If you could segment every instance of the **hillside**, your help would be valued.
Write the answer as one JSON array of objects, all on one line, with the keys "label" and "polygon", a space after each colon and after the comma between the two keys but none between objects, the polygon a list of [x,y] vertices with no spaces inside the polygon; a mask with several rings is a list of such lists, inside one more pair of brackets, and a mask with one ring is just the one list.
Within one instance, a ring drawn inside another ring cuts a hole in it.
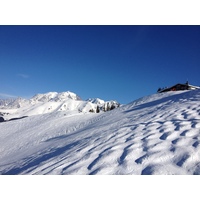
[{"label": "hillside", "polygon": [[200,90],[191,91],[171,92],[156,94],[139,99],[129,104],[108,112],[93,113],[87,112],[62,111],[30,116],[19,120],[0,123],[0,174],[132,174],[136,175],[143,174],[200,174]]}]

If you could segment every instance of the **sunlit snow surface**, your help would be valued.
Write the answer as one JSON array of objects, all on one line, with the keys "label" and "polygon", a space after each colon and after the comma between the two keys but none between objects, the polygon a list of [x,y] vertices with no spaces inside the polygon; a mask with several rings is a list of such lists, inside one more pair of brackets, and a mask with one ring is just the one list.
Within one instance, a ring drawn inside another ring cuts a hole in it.
[{"label": "sunlit snow surface", "polygon": [[200,174],[200,90],[193,91],[172,92],[157,94],[142,98],[129,104],[109,112],[97,114],[95,113],[79,113],[75,111],[57,111],[45,114],[32,116],[18,120],[5,122],[0,123],[0,174],[122,174],[131,174],[135,175],[144,174]]}]

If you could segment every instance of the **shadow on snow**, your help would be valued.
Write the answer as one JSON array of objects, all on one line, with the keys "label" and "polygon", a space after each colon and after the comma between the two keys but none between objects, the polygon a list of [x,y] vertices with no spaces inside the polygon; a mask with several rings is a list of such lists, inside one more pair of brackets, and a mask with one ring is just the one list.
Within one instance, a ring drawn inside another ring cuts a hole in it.
[{"label": "shadow on snow", "polygon": [[25,159],[24,158],[25,164],[25,165],[21,167],[16,167],[11,169],[7,171],[2,173],[2,175],[16,175],[22,173],[24,171],[28,170],[30,168],[31,168],[30,170],[32,170],[38,167],[41,163],[46,161],[50,159],[60,155],[71,148],[79,144],[79,142],[76,142],[69,144],[63,147],[60,147],[42,155],[38,157],[31,159],[30,157]]}]

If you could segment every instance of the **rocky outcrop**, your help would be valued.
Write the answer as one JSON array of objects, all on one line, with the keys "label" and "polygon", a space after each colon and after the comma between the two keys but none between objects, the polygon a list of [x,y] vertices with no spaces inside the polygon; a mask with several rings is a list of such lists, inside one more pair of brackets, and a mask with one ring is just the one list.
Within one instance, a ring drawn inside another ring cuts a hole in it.
[{"label": "rocky outcrop", "polygon": [[116,101],[110,100],[112,101],[105,101],[98,98],[94,98],[96,99],[90,99],[86,100],[92,103],[97,105],[96,109],[97,110],[93,112],[100,113],[98,112],[102,111],[106,112],[114,109],[120,107],[120,103],[119,103]]},{"label": "rocky outcrop", "polygon": [[107,103],[106,101],[102,107],[102,110],[106,112],[107,111],[113,110],[114,109],[120,107],[120,104],[116,101],[108,101]]}]

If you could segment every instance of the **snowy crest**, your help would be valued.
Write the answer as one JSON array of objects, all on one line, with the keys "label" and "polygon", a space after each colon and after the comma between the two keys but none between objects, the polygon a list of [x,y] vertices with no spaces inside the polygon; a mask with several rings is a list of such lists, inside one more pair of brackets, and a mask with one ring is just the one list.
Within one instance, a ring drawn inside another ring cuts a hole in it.
[{"label": "snowy crest", "polygon": [[86,101],[92,102],[90,103],[100,104],[101,105],[105,103],[105,101],[98,98],[90,98]]},{"label": "snowy crest", "polygon": [[32,98],[29,100],[33,103],[34,102],[39,102],[37,101],[44,102],[49,102],[56,101],[54,102],[61,101],[59,102],[64,101],[69,99],[76,100],[81,100],[81,98],[74,93],[72,92],[67,91],[67,92],[58,93],[56,92],[51,92],[43,94],[38,94],[36,95]]}]

